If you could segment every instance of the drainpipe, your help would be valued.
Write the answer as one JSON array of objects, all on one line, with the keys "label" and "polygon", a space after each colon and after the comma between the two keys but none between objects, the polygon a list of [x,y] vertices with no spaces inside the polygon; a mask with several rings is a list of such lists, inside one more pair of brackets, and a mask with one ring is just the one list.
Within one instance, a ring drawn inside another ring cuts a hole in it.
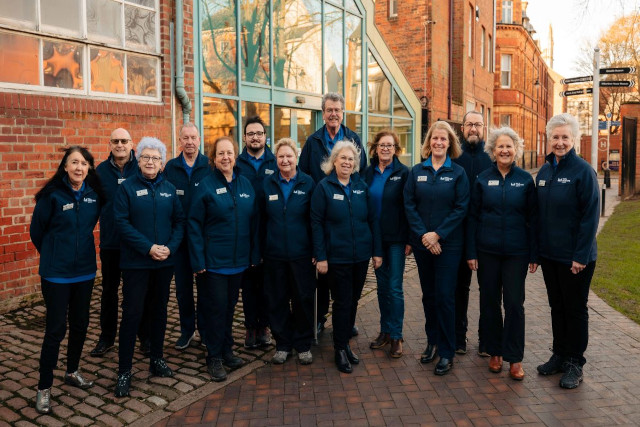
[{"label": "drainpipe", "polygon": [[189,122],[192,109],[191,101],[185,89],[184,80],[184,35],[183,24],[184,20],[183,13],[183,0],[176,0],[176,44],[175,67],[176,71],[175,80],[175,92],[178,99],[182,106],[183,114],[183,123]]},{"label": "drainpipe", "polygon": [[452,120],[452,80],[453,74],[452,70],[453,66],[453,41],[454,9],[454,1],[450,0],[449,5],[449,52],[448,83],[448,99],[447,116],[448,120]]}]

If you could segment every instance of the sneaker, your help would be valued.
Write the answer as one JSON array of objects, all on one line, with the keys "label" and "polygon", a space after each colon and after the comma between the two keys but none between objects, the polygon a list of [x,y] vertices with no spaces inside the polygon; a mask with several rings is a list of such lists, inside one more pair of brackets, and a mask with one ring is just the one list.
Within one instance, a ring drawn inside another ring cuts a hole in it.
[{"label": "sneaker", "polygon": [[150,346],[150,340],[146,340],[142,342],[141,341],[139,348],[139,350],[144,356],[149,357],[151,353]]},{"label": "sneaker", "polygon": [[195,338],[196,334],[194,331],[192,334],[181,334],[175,345],[175,348],[179,350],[183,350],[189,347],[192,340]]},{"label": "sneaker", "polygon": [[255,348],[257,347],[256,334],[256,330],[254,329],[247,329],[246,332],[244,347],[247,348]]},{"label": "sneaker", "polygon": [[226,366],[231,369],[234,369],[238,368],[244,364],[244,360],[231,352],[223,356],[222,363]]},{"label": "sneaker", "polygon": [[564,365],[565,371],[560,380],[559,384],[561,388],[569,389],[573,389],[578,387],[583,380],[583,370],[581,365],[574,359],[569,359]]},{"label": "sneaker", "polygon": [[285,363],[289,355],[289,352],[285,351],[277,350],[271,360],[271,362],[274,364],[280,365]]},{"label": "sneaker", "polygon": [[486,348],[484,344],[480,342],[479,341],[478,348],[478,355],[481,357],[488,357],[492,356],[486,351]]},{"label": "sneaker", "polygon": [[313,362],[313,358],[312,354],[310,350],[299,353],[298,354],[298,358],[301,365],[308,365],[312,363]]},{"label": "sneaker", "polygon": [[85,389],[91,388],[94,384],[93,382],[86,379],[81,375],[79,371],[76,371],[72,373],[65,372],[64,379],[64,383],[78,388]]},{"label": "sneaker", "polygon": [[103,355],[113,348],[114,344],[99,340],[96,346],[92,351],[91,349],[90,356],[93,357],[98,357]]},{"label": "sneaker", "polygon": [[561,372],[565,372],[564,366],[564,362],[563,358],[559,356],[554,353],[549,360],[549,361],[536,367],[539,374],[544,375],[552,375]]},{"label": "sneaker", "polygon": [[271,336],[269,328],[265,327],[266,328],[261,328],[258,333],[256,339],[257,344],[260,346],[267,346],[271,344],[272,342]]},{"label": "sneaker", "polygon": [[456,345],[455,353],[461,355],[463,355],[467,353],[467,339],[465,338],[462,342]]},{"label": "sneaker", "polygon": [[152,375],[160,377],[173,377],[173,372],[168,366],[163,358],[157,359],[151,359],[149,367],[149,371]]},{"label": "sneaker", "polygon": [[35,407],[36,411],[41,414],[49,414],[51,411],[51,394],[50,396],[51,388],[41,390],[37,390],[36,400]]},{"label": "sneaker", "polygon": [[132,373],[129,371],[118,375],[115,390],[115,397],[121,397],[130,396],[129,392],[131,381]]},{"label": "sneaker", "polygon": [[207,369],[210,375],[212,380],[216,382],[221,382],[227,380],[227,374],[222,364],[222,359],[213,359],[207,363]]}]

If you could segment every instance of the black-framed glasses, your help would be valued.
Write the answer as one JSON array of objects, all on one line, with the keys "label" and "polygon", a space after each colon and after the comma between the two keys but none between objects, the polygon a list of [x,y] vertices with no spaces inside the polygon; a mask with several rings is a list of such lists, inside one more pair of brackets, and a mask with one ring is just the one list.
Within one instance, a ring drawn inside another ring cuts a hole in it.
[{"label": "black-framed glasses", "polygon": [[478,129],[482,129],[484,126],[484,124],[480,122],[473,123],[471,122],[466,122],[468,123],[464,123],[464,127],[470,129],[474,127]]},{"label": "black-framed glasses", "polygon": [[116,145],[120,144],[125,145],[132,140],[128,139],[124,139],[124,138],[122,139],[111,139],[110,142],[115,145]]},{"label": "black-framed glasses", "polygon": [[395,145],[393,144],[380,144],[378,145],[381,150],[390,150],[395,148]]},{"label": "black-framed glasses", "polygon": [[339,108],[328,108],[324,110],[324,111],[329,114],[341,114],[343,111],[343,109]]},{"label": "black-framed glasses", "polygon": [[261,131],[257,131],[255,132],[247,132],[246,135],[247,137],[251,138],[255,136],[260,137],[264,136],[265,134],[265,132]]},{"label": "black-framed glasses", "polygon": [[157,163],[161,162],[162,158],[161,157],[145,155],[141,155],[140,158],[144,163],[148,163],[150,160],[154,162],[152,163]]}]

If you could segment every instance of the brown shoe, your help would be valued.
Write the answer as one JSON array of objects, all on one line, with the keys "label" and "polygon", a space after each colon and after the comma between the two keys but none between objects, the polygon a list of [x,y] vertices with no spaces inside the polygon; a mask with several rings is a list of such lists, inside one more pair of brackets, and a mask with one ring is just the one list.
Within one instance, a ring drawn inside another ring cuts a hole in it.
[{"label": "brown shoe", "polygon": [[502,371],[503,365],[503,360],[501,356],[491,356],[489,363],[489,371],[495,373],[499,373]]},{"label": "brown shoe", "polygon": [[393,358],[399,358],[402,356],[403,352],[403,344],[402,346],[403,339],[401,338],[399,339],[391,339],[391,343],[390,356]]},{"label": "brown shoe", "polygon": [[525,374],[521,362],[517,362],[515,363],[511,363],[510,365],[509,376],[513,379],[519,381],[523,380]]},{"label": "brown shoe", "polygon": [[373,349],[379,349],[384,347],[391,342],[389,333],[380,332],[378,336],[375,340],[370,343],[370,348]]}]

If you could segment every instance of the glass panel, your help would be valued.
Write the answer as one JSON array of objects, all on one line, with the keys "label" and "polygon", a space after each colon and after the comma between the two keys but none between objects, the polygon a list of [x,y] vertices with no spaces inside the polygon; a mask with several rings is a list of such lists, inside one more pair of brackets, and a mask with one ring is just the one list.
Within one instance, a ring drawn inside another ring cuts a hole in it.
[{"label": "glass panel", "polygon": [[77,35],[81,35],[80,0],[60,0],[52,1],[40,1],[41,13],[41,18],[42,24],[58,28],[67,30]]},{"label": "glass panel", "polygon": [[317,93],[321,93],[321,50],[322,46],[321,33],[321,0],[274,0],[274,62],[274,81],[276,86],[283,87],[290,89]]},{"label": "glass panel", "polygon": [[409,120],[394,119],[393,131],[398,135],[400,141],[400,145],[402,149],[401,153],[397,153],[399,158],[401,162],[410,167],[412,166],[412,134],[413,122]]},{"label": "glass panel", "polygon": [[368,118],[368,141],[372,141],[377,133],[382,130],[391,128],[391,119],[389,118],[376,117],[370,115]]},{"label": "glass panel", "polygon": [[214,141],[217,137],[224,136],[232,136],[237,142],[237,121],[236,117],[237,109],[237,101],[225,99],[221,99],[209,97],[205,97],[203,101],[203,113],[204,143],[205,153],[209,155]]},{"label": "glass panel", "polygon": [[362,115],[358,114],[351,114],[347,113],[346,115],[344,124],[347,127],[359,135],[360,135],[363,145],[365,142],[363,138],[362,127]]},{"label": "glass panel", "polygon": [[44,85],[50,87],[56,87],[70,89],[83,89],[83,84],[82,68],[83,66],[83,47],[77,44],[61,42],[61,43],[47,40],[43,40],[43,61]]},{"label": "glass panel", "polygon": [[[153,8],[155,8],[155,0],[126,0],[129,2],[134,3],[139,5],[148,7]],[[90,0],[92,1],[94,0]]]},{"label": "glass panel", "polygon": [[389,81],[380,67],[377,61],[374,57],[371,52],[369,52],[368,59],[368,110],[370,113],[385,114],[390,114],[391,112],[390,108],[391,86]]},{"label": "glass panel", "polygon": [[122,46],[122,22],[121,5],[111,0],[92,0],[87,3],[87,25],[88,35],[90,39],[114,44]]},{"label": "glass panel", "polygon": [[347,111],[362,111],[362,65],[362,24],[362,18],[353,15],[346,14],[345,22],[346,36],[346,67],[345,71],[346,87],[346,92],[345,97]]},{"label": "glass panel", "polygon": [[393,115],[397,117],[398,116],[410,118],[410,115],[402,100],[399,96],[396,90],[394,88],[393,93]]},{"label": "glass panel", "polygon": [[301,149],[303,147],[308,137],[316,131],[315,120],[314,121],[315,114],[310,110],[297,110],[297,121],[296,119],[297,127],[297,139],[298,145]]},{"label": "glass panel", "polygon": [[227,0],[204,0],[201,2],[202,30],[203,80],[204,92],[227,94],[236,94],[237,86],[236,72],[237,68],[236,59],[236,34],[235,1]]},{"label": "glass panel", "polygon": [[107,50],[94,49],[92,48],[90,52],[91,86],[92,91],[124,94],[124,54]]},{"label": "glass panel", "polygon": [[270,61],[269,40],[270,36],[269,19],[269,0],[242,0],[241,6],[242,32],[241,43],[242,65],[242,79],[249,82],[257,83],[266,85],[270,84]]},{"label": "glass panel", "polygon": [[360,12],[354,0],[345,0],[345,8],[350,11],[356,13],[360,14]]},{"label": "glass panel", "polygon": [[125,5],[125,31],[126,47],[130,47],[142,49],[151,52],[156,52],[156,29],[155,25],[156,13],[148,10],[132,6]]},{"label": "glass panel", "polygon": [[242,102],[242,128],[241,132],[244,137],[244,126],[246,122],[247,118],[252,117],[258,116],[262,119],[266,126],[265,130],[267,139],[266,138],[266,143],[268,147],[272,148],[274,146],[271,142],[270,135],[271,124],[270,115],[270,106],[269,104],[253,102]]},{"label": "glass panel", "polygon": [[276,142],[280,139],[287,137],[291,137],[291,109],[282,107],[274,107],[274,138]]},{"label": "glass panel", "polygon": [[26,37],[10,33],[4,33],[0,32],[0,81],[12,83],[35,85],[39,85],[39,43],[38,39],[31,37]]},{"label": "glass panel", "polygon": [[343,74],[344,70],[343,63],[343,50],[344,46],[343,39],[343,29],[342,10],[327,4],[325,6],[324,47],[325,59],[324,77],[325,89],[326,92],[337,92],[342,94],[343,90]]},{"label": "glass panel", "polygon": [[36,0],[23,0],[19,1],[11,0],[0,0],[0,20],[14,26],[21,26],[34,29],[36,25]]},{"label": "glass panel", "polygon": [[158,60],[155,58],[151,58],[127,54],[127,73],[128,93],[132,95],[155,97],[157,96],[157,66]]}]

